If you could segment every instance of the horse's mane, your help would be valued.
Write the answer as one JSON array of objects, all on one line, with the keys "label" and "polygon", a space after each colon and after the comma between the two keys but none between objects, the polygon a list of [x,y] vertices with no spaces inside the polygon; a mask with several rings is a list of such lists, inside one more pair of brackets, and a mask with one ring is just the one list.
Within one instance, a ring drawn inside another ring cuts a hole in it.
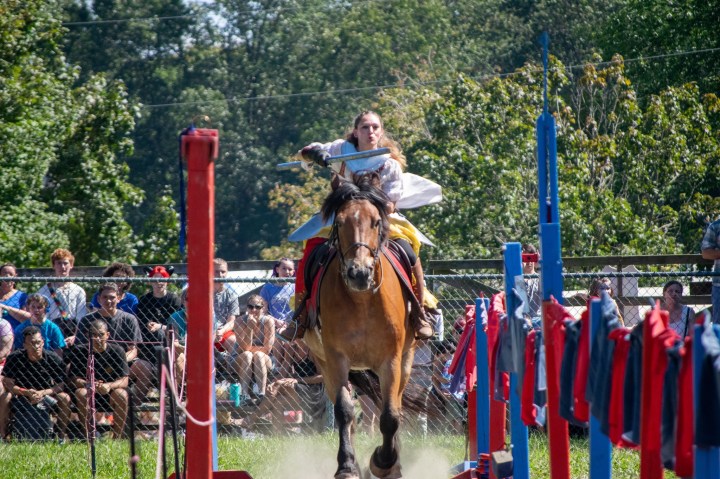
[{"label": "horse's mane", "polygon": [[389,201],[388,196],[379,188],[379,176],[375,173],[361,175],[353,181],[342,181],[337,188],[328,195],[323,204],[321,210],[322,217],[325,221],[333,215],[347,202],[353,200],[366,200],[376,207],[380,214],[381,218],[383,238],[387,238],[388,220],[386,206]]}]

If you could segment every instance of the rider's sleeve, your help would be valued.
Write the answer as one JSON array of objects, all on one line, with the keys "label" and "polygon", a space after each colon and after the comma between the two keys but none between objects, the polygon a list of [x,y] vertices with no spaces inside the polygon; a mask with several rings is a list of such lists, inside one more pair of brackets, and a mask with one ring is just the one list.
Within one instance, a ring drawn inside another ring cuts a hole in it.
[{"label": "rider's sleeve", "polygon": [[383,190],[391,202],[395,203],[399,200],[403,193],[402,170],[400,164],[393,159],[389,158],[385,163],[384,167],[379,172]]}]

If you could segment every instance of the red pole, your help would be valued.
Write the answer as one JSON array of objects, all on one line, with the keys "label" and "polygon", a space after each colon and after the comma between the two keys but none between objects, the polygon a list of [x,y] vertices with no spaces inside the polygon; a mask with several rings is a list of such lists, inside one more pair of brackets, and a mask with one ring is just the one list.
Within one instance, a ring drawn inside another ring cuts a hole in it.
[{"label": "red pole", "polygon": [[468,436],[469,440],[468,443],[470,460],[478,460],[478,455],[477,422],[477,388],[473,386],[473,389],[467,392],[467,404]]},{"label": "red pole", "polygon": [[547,418],[546,422],[548,431],[551,477],[555,479],[570,479],[569,453],[569,439],[568,424],[559,414],[559,398],[560,366],[564,345],[564,338],[560,330],[564,319],[571,318],[563,306],[552,300],[542,302],[543,334],[545,343],[547,390]]},{"label": "red pole", "polygon": [[[188,295],[187,376],[188,380],[187,395],[187,408],[190,415],[200,421],[209,421],[212,413],[211,399],[212,395],[211,384],[213,359],[212,344],[213,339],[212,330],[213,249],[214,241],[214,162],[218,154],[218,130],[194,129],[182,137],[181,152],[188,165],[188,204],[193,206],[188,208],[187,229],[188,251]],[[207,479],[213,477],[212,448],[212,425],[201,426],[187,420],[186,449],[189,453],[186,479]]]},{"label": "red pole", "polygon": [[[504,293],[497,293],[502,296],[493,296],[491,300],[491,306],[488,315],[488,324],[487,328],[488,342],[488,363],[490,366],[490,420],[489,429],[490,453],[501,450],[505,448],[507,435],[506,426],[506,414],[507,406],[505,402],[495,400],[494,393],[496,387],[494,374],[496,366],[494,353],[499,332],[499,314],[505,312],[506,309],[503,303]],[[499,375],[504,390],[509,387],[509,374],[504,372]],[[491,467],[489,473],[491,479],[496,479]]]},{"label": "red pole", "polygon": [[[657,300],[654,309],[646,313],[643,329],[642,372],[640,422],[640,479],[662,479],[664,475],[662,456],[661,428],[662,420],[662,386],[667,368],[667,359],[666,348],[670,346],[676,337],[671,331],[667,331],[667,326],[669,319],[669,312],[661,311]],[[669,339],[671,344],[664,344],[664,339]]]}]

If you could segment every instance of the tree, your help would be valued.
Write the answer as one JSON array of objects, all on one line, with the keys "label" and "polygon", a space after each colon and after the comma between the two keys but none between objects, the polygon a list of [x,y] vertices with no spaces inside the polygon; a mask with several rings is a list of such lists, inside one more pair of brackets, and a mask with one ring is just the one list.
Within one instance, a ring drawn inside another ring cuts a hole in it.
[{"label": "tree", "polygon": [[[720,15],[720,0],[682,0],[670,2],[662,0],[624,0],[621,7],[596,29],[594,42],[606,58],[618,52],[625,58],[638,59],[628,64],[628,72],[635,80],[641,101],[671,86],[679,87],[688,82],[696,82],[701,93],[715,92],[720,78],[720,51],[720,39],[717,34],[717,26]],[[694,51],[698,52],[691,55],[677,53]]]},{"label": "tree", "polygon": [[[202,17],[199,8],[192,10],[180,0],[162,0],[121,2],[113,0],[96,0],[89,2],[69,0],[63,3],[69,30],[63,44],[69,60],[80,65],[82,70],[81,80],[96,73],[103,73],[110,83],[121,81],[126,85],[129,96],[128,101],[150,105],[176,103],[187,86],[185,79],[194,63],[186,61],[190,33]],[[173,108],[142,107],[137,115],[131,138],[136,148],[121,151],[119,158],[130,166],[129,179],[143,194],[142,201],[130,201],[124,212],[128,227],[138,231],[146,232],[156,239],[153,223],[148,221],[148,211],[161,215],[169,221],[177,216],[177,211],[159,211],[174,204],[168,196],[178,198],[178,149],[177,134],[198,114],[197,110],[181,118]],[[148,238],[143,238],[138,253],[145,258],[156,257],[158,244]],[[181,260],[178,247],[165,249],[168,256],[157,260],[162,263]],[[200,46],[191,57],[199,62],[204,58]],[[172,233],[176,240],[179,226],[175,225]]]},{"label": "tree", "polygon": [[44,195],[52,210],[64,214],[68,220],[65,228],[76,257],[77,264],[102,264],[114,261],[134,261],[137,253],[136,236],[126,220],[127,208],[139,205],[142,199],[142,191],[128,183],[129,167],[119,158],[133,149],[130,134],[134,127],[134,110],[129,107],[125,90],[122,84],[107,82],[103,76],[93,76],[83,86],[73,90],[76,109],[68,114],[72,120],[71,126],[54,162],[46,174],[48,184]]},{"label": "tree", "polygon": [[[571,77],[561,63],[553,59],[550,72],[550,100],[558,126],[558,155],[563,253],[569,255],[638,254],[696,252],[705,221],[718,215],[717,184],[719,146],[715,122],[720,106],[715,95],[702,96],[693,84],[665,90],[643,109],[627,76],[621,56],[600,69],[589,63],[578,77]],[[529,65],[510,76],[477,82],[462,77],[454,84],[435,92],[391,92],[380,104],[390,112],[385,121],[401,132],[412,169],[442,184],[445,198],[441,204],[408,213],[415,224],[438,244],[431,253],[434,257],[497,256],[504,241],[532,241],[537,235],[537,187],[534,122],[541,109],[541,82],[535,66]]]},{"label": "tree", "polygon": [[[71,247],[80,262],[109,257],[118,249],[132,249],[134,237],[125,237],[123,230],[125,197],[115,194],[128,186],[120,174],[114,180],[96,181],[109,169],[122,171],[123,166],[115,161],[114,153],[129,147],[126,136],[132,128],[132,113],[120,86],[107,84],[102,77],[90,77],[87,83],[73,88],[79,70],[66,63],[59,44],[62,35],[57,4],[41,0],[7,1],[0,8],[0,30],[4,32],[0,66],[0,132],[3,138],[0,147],[4,186],[0,191],[2,205],[0,236],[0,256],[23,266],[47,265],[50,254],[56,247]],[[103,231],[118,233],[112,237],[106,234],[89,239],[82,238],[100,219],[88,213],[102,209]],[[67,191],[64,186],[74,182],[87,183],[95,187],[93,193],[78,202],[80,191]],[[118,245],[114,240],[127,240],[128,245]],[[71,162],[83,165],[76,169]]]},{"label": "tree", "polygon": [[3,174],[3,185],[0,194],[0,257],[22,264],[44,264],[53,245],[66,246],[69,240],[61,228],[65,220],[64,216],[48,211],[47,206],[40,199],[44,174],[54,159],[54,154],[68,125],[64,112],[71,108],[71,98],[62,77],[73,76],[73,71],[62,64],[56,42],[60,27],[42,1],[19,2],[7,1],[0,8],[0,31],[4,32],[0,54],[0,129],[0,169]]}]

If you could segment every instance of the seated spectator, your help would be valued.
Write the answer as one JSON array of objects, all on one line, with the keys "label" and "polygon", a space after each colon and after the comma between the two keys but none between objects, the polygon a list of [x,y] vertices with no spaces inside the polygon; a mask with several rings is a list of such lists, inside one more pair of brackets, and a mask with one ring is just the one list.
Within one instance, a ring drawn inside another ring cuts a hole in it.
[{"label": "seated spectator", "polygon": [[13,436],[22,439],[47,439],[51,428],[50,413],[57,413],[57,431],[61,439],[65,439],[67,426],[70,416],[70,397],[64,390],[64,366],[61,358],[51,351],[45,350],[41,331],[34,325],[23,330],[23,348],[10,354],[3,369],[3,380],[5,388],[12,396],[10,405],[13,417]]},{"label": "seated spectator", "polygon": [[74,257],[71,252],[66,249],[56,249],[51,256],[51,260],[54,271],[56,277],[64,280],[48,283],[39,289],[38,293],[50,299],[51,303],[47,318],[59,326],[67,344],[71,346],[74,342],[74,337],[78,321],[87,314],[86,303],[86,293],[79,285],[63,279],[68,278],[74,266]]},{"label": "seated spectator", "polygon": [[[137,308],[137,315],[142,335],[142,341],[138,346],[138,359],[135,366],[139,379],[143,384],[136,383],[136,389],[140,395],[144,395],[154,382],[157,375],[157,351],[164,348],[166,344],[167,321],[170,316],[181,308],[180,298],[174,293],[168,291],[168,282],[151,282],[152,291],[142,296],[139,301]],[[145,269],[150,278],[169,278],[173,270],[172,266],[167,270],[163,265]]]},{"label": "seated spectator", "polygon": [[[110,336],[107,323],[99,319],[95,319],[90,325],[90,335],[92,342],[92,352],[94,368],[94,384],[90,384],[90,390],[94,390],[96,411],[113,412],[113,438],[119,438],[123,435],[128,409],[128,400],[129,370],[125,357],[125,353],[119,345],[107,343]],[[79,347],[73,349],[71,356],[68,376],[70,385],[74,391],[75,402],[82,425],[87,425],[88,396],[89,348]]]},{"label": "seated spectator", "polygon": [[184,288],[181,293],[180,298],[182,308],[171,314],[167,319],[167,326],[172,329],[174,333],[175,339],[184,344],[187,336],[187,320],[188,298],[188,288]]},{"label": "seated spectator", "polygon": [[[214,282],[213,307],[215,319],[215,348],[222,352],[233,352],[235,347],[236,339],[233,329],[236,317],[239,315],[239,299],[232,289],[228,288],[224,282]],[[228,266],[226,261],[217,257],[214,261],[214,272],[215,278],[226,278],[228,273]]]},{"label": "seated spectator", "polygon": [[[462,433],[464,429],[463,424],[465,420],[467,403],[465,393],[465,380],[461,381],[457,392],[451,391],[452,376],[449,372],[456,346],[456,342],[454,339],[433,342],[434,352],[432,382],[432,394],[442,405],[441,418],[445,427],[449,419],[453,433]],[[430,425],[432,430],[441,430],[441,425],[436,423],[434,416]]]},{"label": "seated spectator", "polygon": [[90,324],[97,319],[107,322],[111,342],[118,342],[123,348],[128,362],[134,361],[137,356],[137,344],[142,338],[137,318],[132,314],[119,310],[118,306],[120,291],[119,287],[114,283],[103,283],[98,290],[98,299],[101,306],[99,310],[87,315],[81,319],[78,325],[76,343],[87,345],[89,341],[88,336]]},{"label": "seated spectator", "polygon": [[600,298],[602,291],[607,291],[611,298],[615,306],[616,313],[621,324],[624,325],[624,321],[622,315],[614,298],[611,280],[607,277],[603,277],[594,279],[591,284],[589,290],[589,296],[588,301],[594,298]]},{"label": "seated spectator", "polygon": [[[265,301],[268,306],[268,314],[282,322],[288,321],[291,317],[293,312],[290,302],[294,295],[295,290],[295,286],[294,282],[282,283],[273,283],[269,282],[263,285],[259,293]],[[273,267],[272,277],[283,278],[290,278],[294,276],[295,271],[294,262],[288,258],[281,258]],[[281,327],[277,323],[276,328]]]},{"label": "seated spectator", "polygon": [[9,410],[10,394],[4,388],[2,380],[2,371],[7,357],[12,350],[13,344],[13,331],[9,322],[0,317],[0,443],[7,437],[7,423],[9,416]]},{"label": "seated spectator", "polygon": [[174,364],[176,377],[178,381],[183,377],[185,366],[185,350],[187,330],[188,288],[184,288],[181,293],[180,298],[182,304],[182,308],[171,314],[167,321],[167,327],[172,329],[173,333],[173,345],[175,356]]},{"label": "seated spectator", "polygon": [[[135,315],[137,315],[138,298],[134,294],[129,292],[129,290],[132,284],[128,282],[115,282],[119,289],[119,301],[117,307],[122,311]],[[134,269],[129,264],[120,262],[114,262],[105,269],[101,275],[104,277],[131,278],[135,276]],[[101,306],[98,300],[98,293],[96,292],[92,299],[91,304],[95,310],[99,309]]]},{"label": "seated spectator", "polygon": [[28,296],[25,307],[27,311],[31,314],[30,320],[20,324],[14,331],[15,340],[14,345],[15,350],[23,347],[23,332],[27,327],[34,326],[40,330],[44,341],[45,349],[50,350],[62,357],[63,351],[66,345],[63,335],[59,327],[54,323],[46,319],[46,311],[49,306],[49,302],[47,298],[37,293]]},{"label": "seated spectator", "polygon": [[[20,324],[28,319],[30,315],[24,309],[25,302],[27,296],[25,292],[20,291],[15,288],[15,282],[11,281],[2,281],[0,284],[0,311],[2,314],[1,318],[8,321],[13,330]],[[17,276],[17,271],[15,265],[11,263],[5,263],[0,268],[0,277],[8,278]]]},{"label": "seated spectator", "polygon": [[[303,422],[312,424],[316,432],[320,432],[328,427],[324,417],[326,413],[328,400],[325,394],[322,375],[318,371],[309,351],[306,346],[300,345],[294,350],[297,355],[289,359],[290,368],[287,372],[288,376],[274,381],[267,386],[267,397],[251,415],[241,421],[240,425],[252,429],[257,421],[262,418],[266,418],[270,420],[276,432],[281,432],[288,423],[296,423]],[[292,419],[287,418],[285,414],[293,414]],[[302,416],[298,416],[298,411],[302,412]]]},{"label": "seated spectator", "polygon": [[695,313],[692,307],[682,304],[683,286],[679,281],[671,280],[666,283],[663,287],[663,300],[662,309],[669,312],[669,319],[668,326],[684,338],[689,334],[690,326],[694,323]]},{"label": "seated spectator", "polygon": [[275,318],[265,314],[265,303],[262,297],[258,295],[253,295],[248,298],[246,313],[235,321],[235,335],[237,339],[236,351],[233,355],[233,366],[236,374],[240,381],[241,387],[242,400],[247,401],[252,390],[253,379],[258,388],[258,395],[261,400],[266,392],[268,374],[273,368],[273,362],[270,355],[275,339]]},{"label": "seated spectator", "polygon": [[[542,301],[540,289],[540,278],[526,278],[525,282],[529,305],[528,305],[531,317],[540,317]],[[523,261],[523,274],[525,275],[536,274],[537,261]],[[522,253],[529,256],[538,254],[537,248],[531,244],[522,244]]]},{"label": "seated spectator", "polygon": [[[419,390],[423,390],[423,396],[418,398],[419,402],[421,399],[427,407],[427,405],[432,386],[433,358],[432,347],[432,342],[428,340],[416,340],[415,351],[413,360],[411,373],[409,379],[408,384],[414,384]],[[407,415],[406,418],[413,428],[424,436],[428,434],[428,416],[425,412],[421,412],[414,415]]]},{"label": "seated spectator", "polygon": [[78,326],[76,344],[87,345],[89,341],[88,337],[90,324],[97,319],[103,320],[107,323],[110,336],[109,340],[118,344],[124,349],[126,360],[130,365],[130,378],[141,386],[134,391],[137,402],[145,399],[143,393],[147,393],[147,389],[141,390],[148,385],[145,375],[145,369],[142,364],[136,365],[137,353],[137,344],[143,340],[137,319],[134,315],[118,309],[120,290],[115,283],[105,283],[98,288],[98,297],[101,309],[82,318]]}]

